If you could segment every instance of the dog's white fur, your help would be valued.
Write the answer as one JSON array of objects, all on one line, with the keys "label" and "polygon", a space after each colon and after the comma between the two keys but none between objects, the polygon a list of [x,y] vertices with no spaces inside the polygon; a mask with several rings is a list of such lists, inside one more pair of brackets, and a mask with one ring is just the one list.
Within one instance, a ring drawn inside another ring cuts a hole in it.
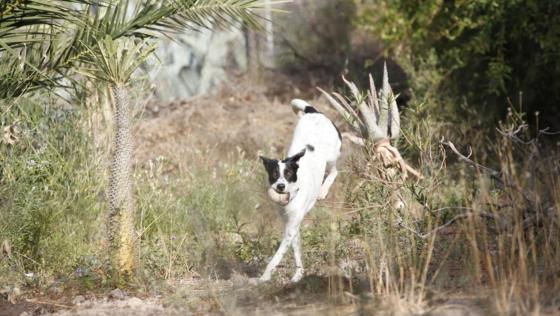
[{"label": "dog's white fur", "polygon": [[[284,221],[284,232],[281,244],[260,278],[260,282],[270,280],[273,272],[291,245],[293,249],[296,266],[296,271],[291,280],[293,283],[298,281],[304,276],[304,269],[301,257],[300,234],[300,226],[305,216],[313,207],[317,201],[325,198],[337,175],[336,162],[340,154],[341,144],[340,136],[333,123],[322,113],[304,113],[306,107],[311,105],[301,99],[294,99],[291,103],[293,109],[300,118],[294,132],[292,142],[287,153],[287,157],[291,157],[305,151],[304,155],[298,160],[299,167],[297,171],[297,180],[294,184],[287,182],[282,175],[276,183],[271,185],[271,191],[280,182],[284,183],[286,187],[285,191],[289,193],[289,200],[281,204],[280,213]],[[282,174],[285,167],[283,163],[279,161],[280,174]],[[325,172],[329,173],[325,179]]]}]

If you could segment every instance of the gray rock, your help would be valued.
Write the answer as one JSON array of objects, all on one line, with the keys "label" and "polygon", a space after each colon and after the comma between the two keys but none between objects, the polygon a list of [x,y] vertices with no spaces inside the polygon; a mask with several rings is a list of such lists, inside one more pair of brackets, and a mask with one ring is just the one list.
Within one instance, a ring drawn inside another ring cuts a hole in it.
[{"label": "gray rock", "polygon": [[57,296],[61,294],[62,294],[63,290],[59,283],[58,282],[54,282],[54,283],[50,285],[51,286],[47,289],[47,293],[52,296]]},{"label": "gray rock", "polygon": [[137,307],[143,305],[144,303],[141,299],[136,297],[133,297],[127,300],[128,306],[133,307]]},{"label": "gray rock", "polygon": [[126,295],[123,291],[118,288],[116,288],[109,293],[109,297],[113,299],[124,300],[126,296]]},{"label": "gray rock", "polygon": [[160,40],[157,51],[160,61],[149,62],[149,75],[153,82],[158,82],[155,90],[157,98],[161,101],[168,102],[174,99],[185,99],[209,92],[229,80],[226,70],[234,69],[244,72],[247,68],[246,47],[243,32],[236,27],[212,30],[205,29],[195,32],[184,32],[176,35],[173,41],[166,39]]},{"label": "gray rock", "polygon": [[85,300],[85,297],[82,295],[78,295],[72,300],[72,304],[74,305],[78,305],[82,304]]}]

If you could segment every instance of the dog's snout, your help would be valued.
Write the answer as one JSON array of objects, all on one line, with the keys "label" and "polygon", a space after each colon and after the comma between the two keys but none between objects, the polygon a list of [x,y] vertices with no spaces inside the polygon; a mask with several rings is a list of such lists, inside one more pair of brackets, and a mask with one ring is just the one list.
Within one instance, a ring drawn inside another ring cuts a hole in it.
[{"label": "dog's snout", "polygon": [[285,188],[285,184],[281,183],[279,185],[278,183],[276,187],[279,192],[283,192]]}]

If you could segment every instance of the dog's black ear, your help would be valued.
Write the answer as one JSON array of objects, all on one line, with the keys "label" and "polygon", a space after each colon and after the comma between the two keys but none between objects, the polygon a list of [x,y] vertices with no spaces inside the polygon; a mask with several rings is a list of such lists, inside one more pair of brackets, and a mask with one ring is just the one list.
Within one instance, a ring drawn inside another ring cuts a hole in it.
[{"label": "dog's black ear", "polygon": [[264,166],[266,167],[272,163],[274,161],[271,159],[267,158],[263,156],[259,156],[259,157],[263,163]]},{"label": "dog's black ear", "polygon": [[270,184],[274,183],[278,179],[279,175],[278,161],[274,159],[270,159],[262,156],[259,156],[262,161],[265,168],[268,174],[268,176]]},{"label": "dog's black ear", "polygon": [[259,156],[260,160],[261,159],[266,170],[270,172],[270,170],[274,169],[277,167],[278,161],[274,159],[270,159],[263,156]]},{"label": "dog's black ear", "polygon": [[296,154],[284,160],[284,162],[288,164],[291,163],[295,163],[297,164],[299,162],[300,158],[304,156],[306,152],[306,149],[303,149],[303,150]]}]

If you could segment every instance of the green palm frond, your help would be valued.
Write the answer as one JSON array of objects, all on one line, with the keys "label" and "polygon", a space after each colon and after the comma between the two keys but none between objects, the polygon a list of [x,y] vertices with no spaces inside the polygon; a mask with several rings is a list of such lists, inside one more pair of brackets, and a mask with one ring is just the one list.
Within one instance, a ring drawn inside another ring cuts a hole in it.
[{"label": "green palm frond", "polygon": [[154,43],[150,43],[146,40],[137,42],[130,38],[122,38],[114,41],[110,36],[106,36],[103,40],[98,42],[95,48],[87,48],[87,53],[83,56],[82,60],[86,66],[79,71],[86,76],[96,80],[107,82],[113,85],[126,85],[130,80],[133,74],[146,59],[152,54],[156,47]]},{"label": "green palm frond", "polygon": [[18,59],[9,56],[0,58],[0,99],[13,97],[24,93],[25,92],[29,91],[29,86],[40,86],[46,80],[40,74],[40,73],[21,64]]},{"label": "green palm frond", "polygon": [[[67,26],[69,24],[80,24],[81,13],[79,8],[89,4],[90,2],[86,0],[6,0],[0,8],[0,38],[3,42],[11,47],[19,47],[24,44],[33,43],[42,40],[44,36],[50,34],[54,28],[59,28]],[[0,51],[5,50],[0,47]]]},{"label": "green palm frond", "polygon": [[16,96],[35,90],[42,87],[53,87],[57,86],[57,81],[62,77],[60,74],[49,71],[50,67],[49,63],[52,52],[56,51],[56,42],[51,43],[38,41],[33,43],[23,44],[22,48],[14,48],[0,39],[0,47],[3,51],[0,52],[0,99]]},{"label": "green palm frond", "polygon": [[[256,28],[260,27],[258,20],[259,16],[255,10],[263,7],[263,0],[167,0],[163,1],[149,0],[142,2],[143,3],[126,1],[109,2],[104,9],[104,14],[99,14],[92,23],[93,29],[116,38],[123,36],[152,37],[159,34],[179,31],[230,25],[235,21],[241,21],[250,26]],[[134,6],[132,15],[126,15],[127,10],[130,6]],[[287,1],[274,1],[273,4],[282,3]]]},{"label": "green palm frond", "polygon": [[[177,16],[176,20],[182,25],[186,27],[192,27],[192,25],[199,27],[210,27],[213,25],[225,26],[231,24],[233,19],[242,19],[246,24],[259,29],[260,25],[252,9],[257,9],[262,7],[261,1],[253,0],[228,0],[224,1],[206,0],[193,1],[185,0],[175,0],[174,5],[177,10]],[[182,24],[183,21],[189,22],[186,24]]]}]

